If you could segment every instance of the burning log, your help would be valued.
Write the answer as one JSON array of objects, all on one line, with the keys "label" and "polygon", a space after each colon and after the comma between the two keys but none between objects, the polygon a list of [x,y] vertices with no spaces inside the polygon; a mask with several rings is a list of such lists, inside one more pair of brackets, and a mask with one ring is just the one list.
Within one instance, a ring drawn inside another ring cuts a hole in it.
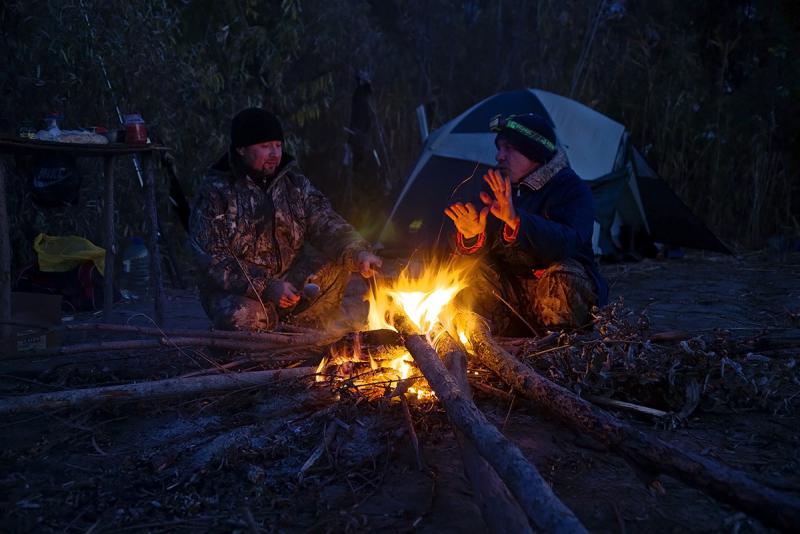
[{"label": "burning log", "polygon": [[376,329],[350,333],[341,337],[329,346],[329,350],[333,353],[357,353],[363,348],[375,346],[402,346],[403,342],[399,334],[393,330],[383,329]]},{"label": "burning log", "polygon": [[392,396],[400,396],[407,392],[419,398],[429,395],[429,391],[417,389],[414,385],[422,377],[412,376],[412,358],[403,345],[400,335],[394,330],[376,329],[351,333],[330,344],[325,350],[317,370],[318,375],[317,380],[329,382],[333,385],[358,392],[369,397],[383,397],[393,390]]},{"label": "burning log", "polygon": [[105,403],[138,400],[151,400],[169,397],[192,395],[201,393],[227,391],[260,386],[283,380],[298,380],[316,375],[314,367],[297,367],[297,368],[185,378],[177,378],[131,384],[44,393],[4,399],[0,403],[0,415],[10,415],[28,412],[71,407],[78,407],[101,402]]},{"label": "burning log", "polygon": [[504,482],[535,527],[544,531],[569,532],[586,532],[585,528],[566,506],[560,502],[532,464],[527,460],[519,449],[497,430],[458,385],[455,379],[450,375],[436,352],[423,336],[419,335],[415,326],[402,314],[398,313],[394,319],[396,328],[404,339],[405,345],[444,407],[452,424],[470,440],[484,459],[491,465]]},{"label": "burning log", "polygon": [[[477,449],[457,427],[453,428],[461,453],[465,471],[471,483],[475,497],[483,518],[490,531],[498,533],[516,532],[523,533],[532,532],[525,514],[506,486],[491,466],[480,455]],[[436,340],[436,350],[443,358],[447,368],[456,382],[458,387],[467,397],[471,399],[471,392],[466,371],[466,355],[459,345],[454,341],[450,335],[445,332]]]},{"label": "burning log", "polygon": [[544,378],[527,365],[508,354],[492,337],[485,321],[474,313],[460,312],[455,322],[467,335],[480,361],[520,393],[557,417],[574,429],[588,434],[619,454],[635,467],[652,472],[668,474],[717,498],[747,512],[769,525],[788,530],[794,529],[800,522],[800,499],[757,483],[744,473],[661,440],[638,430],[593,406],[570,391]]}]

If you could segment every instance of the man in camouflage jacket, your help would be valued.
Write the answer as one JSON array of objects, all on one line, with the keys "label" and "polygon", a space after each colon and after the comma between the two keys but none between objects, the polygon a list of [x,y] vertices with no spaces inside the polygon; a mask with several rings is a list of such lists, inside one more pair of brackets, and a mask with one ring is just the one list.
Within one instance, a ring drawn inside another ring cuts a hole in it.
[{"label": "man in camouflage jacket", "polygon": [[[347,222],[332,209],[328,200],[302,173],[296,161],[282,151],[283,131],[275,115],[263,109],[249,108],[239,113],[232,121],[230,151],[209,170],[197,192],[190,220],[191,243],[197,259],[201,303],[216,329],[272,330],[280,319],[307,325],[320,326],[337,315],[351,273],[357,271],[369,278],[381,264],[381,260],[369,251],[369,246]],[[319,254],[310,253],[308,245],[312,246]]]}]

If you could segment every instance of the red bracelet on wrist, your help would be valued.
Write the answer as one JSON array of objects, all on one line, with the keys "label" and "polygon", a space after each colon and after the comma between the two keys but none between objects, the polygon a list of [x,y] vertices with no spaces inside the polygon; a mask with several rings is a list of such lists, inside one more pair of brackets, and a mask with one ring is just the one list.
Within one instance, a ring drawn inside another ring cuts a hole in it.
[{"label": "red bracelet on wrist", "polygon": [[513,243],[516,239],[518,235],[521,224],[520,218],[517,215],[516,220],[516,228],[512,229],[507,223],[504,224],[503,233],[503,238],[506,243]]},{"label": "red bracelet on wrist", "polygon": [[464,236],[459,231],[456,235],[456,241],[457,247],[461,253],[466,254],[472,254],[479,250],[484,244],[486,236],[485,232],[483,232],[477,236],[477,240],[474,244],[470,246],[466,246],[464,242]]}]

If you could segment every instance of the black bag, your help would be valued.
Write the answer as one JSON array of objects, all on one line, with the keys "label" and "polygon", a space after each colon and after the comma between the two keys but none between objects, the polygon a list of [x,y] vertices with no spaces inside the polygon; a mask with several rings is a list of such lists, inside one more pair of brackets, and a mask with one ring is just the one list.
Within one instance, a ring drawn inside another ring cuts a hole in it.
[{"label": "black bag", "polygon": [[35,164],[31,177],[30,187],[33,201],[42,206],[54,207],[77,204],[79,197],[79,191],[81,183],[81,176],[74,158],[61,154],[55,154],[44,157]]}]

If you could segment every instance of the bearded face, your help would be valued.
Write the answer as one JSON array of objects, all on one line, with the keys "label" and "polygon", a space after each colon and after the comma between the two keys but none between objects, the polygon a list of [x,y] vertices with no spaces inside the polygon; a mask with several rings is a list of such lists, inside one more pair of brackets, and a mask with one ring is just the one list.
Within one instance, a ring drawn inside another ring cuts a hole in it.
[{"label": "bearded face", "polygon": [[250,176],[254,178],[262,178],[271,176],[275,173],[280,163],[282,156],[282,141],[274,140],[276,141],[268,141],[235,149],[239,155]]}]

